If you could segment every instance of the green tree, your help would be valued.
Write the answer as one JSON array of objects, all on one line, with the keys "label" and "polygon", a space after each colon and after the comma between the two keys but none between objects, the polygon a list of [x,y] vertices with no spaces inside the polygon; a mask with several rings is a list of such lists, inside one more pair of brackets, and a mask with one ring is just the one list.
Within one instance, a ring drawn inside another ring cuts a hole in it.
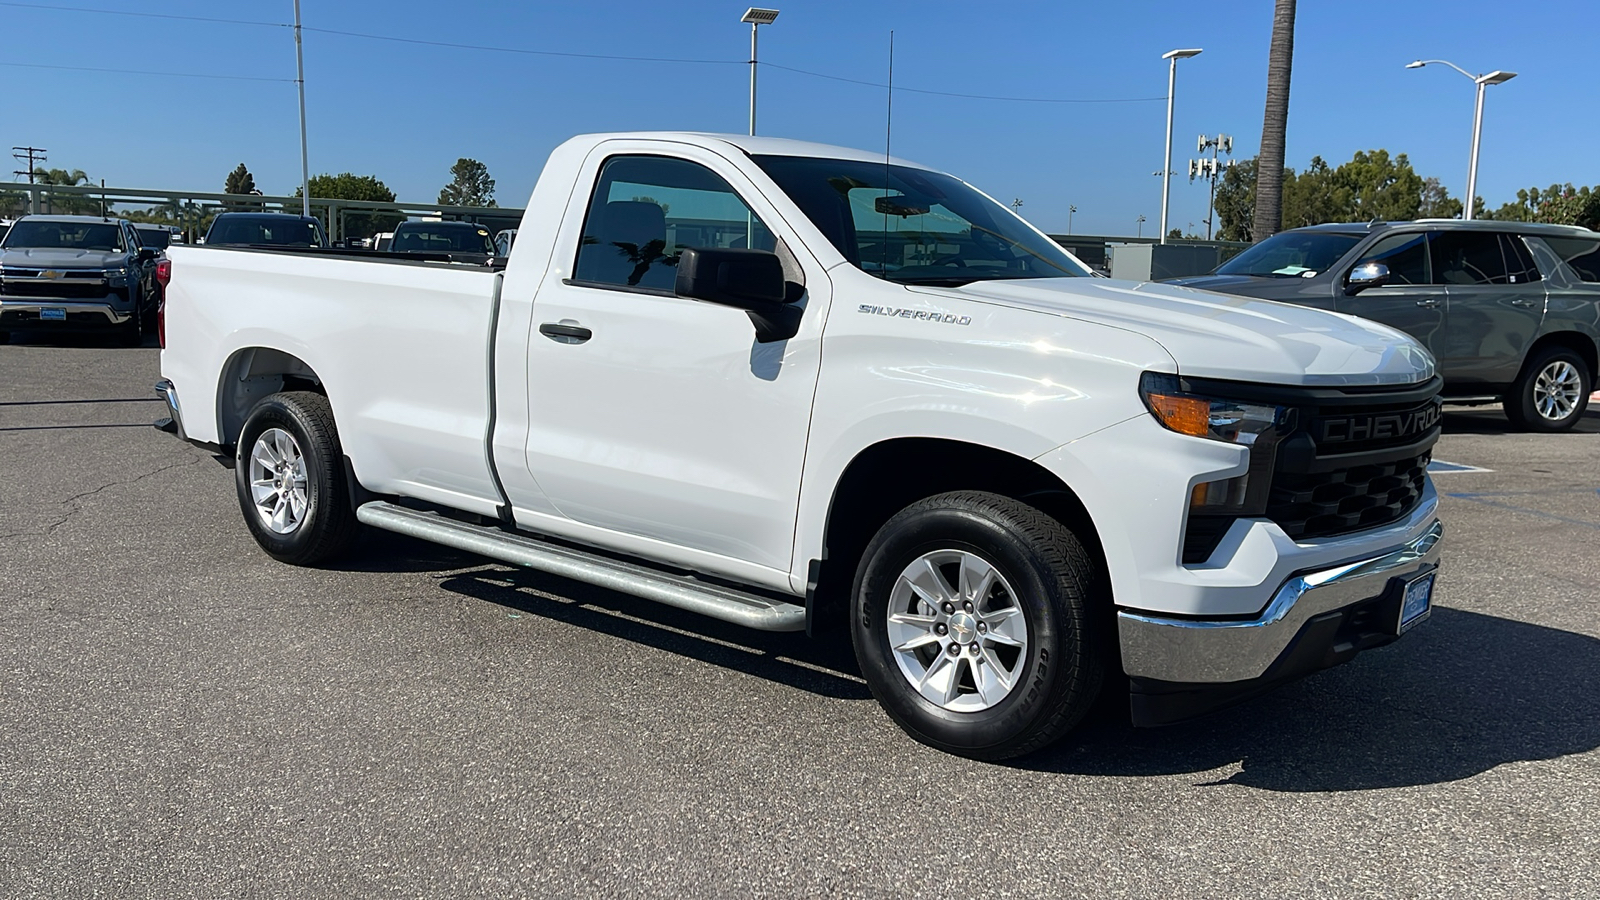
[{"label": "green tree", "polygon": [[1419,205],[1419,216],[1425,218],[1459,218],[1464,210],[1461,199],[1451,197],[1437,177],[1424,178]]},{"label": "green tree", "polygon": [[1270,40],[1266,95],[1260,156],[1262,172],[1258,177],[1259,189],[1256,193],[1252,232],[1254,240],[1258,241],[1278,232],[1283,222],[1284,187],[1283,182],[1287,123],[1290,89],[1296,4],[1295,0],[1275,0],[1272,31]]},{"label": "green tree", "polygon": [[1220,241],[1252,241],[1258,159],[1240,160],[1234,165],[1226,169],[1218,185],[1215,198],[1215,212],[1218,222],[1217,236]]},{"label": "green tree", "polygon": [[495,180],[490,177],[486,166],[477,160],[469,158],[459,158],[451,169],[452,180],[440,192],[437,202],[444,205],[486,207],[493,207],[497,205],[494,199]]},{"label": "green tree", "polygon": [[1600,189],[1585,187],[1576,189],[1569,183],[1556,190],[1555,186],[1542,198],[1535,216],[1535,221],[1557,224],[1582,226],[1591,229],[1600,229]]},{"label": "green tree", "polygon": [[[368,175],[358,176],[348,172],[336,175],[322,174],[309,178],[310,197],[314,198],[337,199],[376,202],[395,202],[395,195],[376,177]],[[341,234],[348,236],[369,236],[381,231],[391,231],[404,217],[393,213],[349,212],[343,214]],[[329,226],[325,210],[318,211],[325,227]],[[301,197],[301,189],[296,188],[293,196]],[[329,227],[330,237],[334,230]]]},{"label": "green tree", "polygon": [[252,175],[242,162],[227,175],[223,192],[230,194],[247,195],[253,193],[256,189],[256,185]]},{"label": "green tree", "polygon": [[1350,191],[1350,219],[1354,221],[1403,221],[1418,218],[1424,181],[1413,169],[1406,154],[1401,153],[1391,159],[1387,150],[1380,149],[1371,151],[1357,151],[1350,162],[1341,165],[1334,175],[1341,188]]}]

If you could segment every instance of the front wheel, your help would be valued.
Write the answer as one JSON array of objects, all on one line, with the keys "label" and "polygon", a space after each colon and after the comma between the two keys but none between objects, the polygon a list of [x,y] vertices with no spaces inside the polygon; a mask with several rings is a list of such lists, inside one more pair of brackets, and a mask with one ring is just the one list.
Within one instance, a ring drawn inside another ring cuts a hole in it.
[{"label": "front wheel", "polygon": [[325,396],[309,392],[281,392],[264,398],[254,406],[241,432],[237,447],[235,470],[238,499],[248,527],[258,544],[273,558],[295,565],[310,566],[346,552],[360,529],[353,510],[332,410]]},{"label": "front wheel", "polygon": [[1084,545],[1058,521],[1019,501],[987,492],[955,492],[928,498],[904,509],[883,526],[865,551],[855,579],[851,632],[857,657],[870,689],[892,718],[915,739],[947,752],[982,760],[1008,759],[1040,749],[1068,732],[1093,707],[1104,673],[1090,607],[1108,602]]},{"label": "front wheel", "polygon": [[1574,351],[1561,347],[1551,347],[1529,359],[1504,403],[1508,418],[1523,430],[1538,432],[1560,432],[1573,428],[1584,414],[1593,387],[1587,363]]}]

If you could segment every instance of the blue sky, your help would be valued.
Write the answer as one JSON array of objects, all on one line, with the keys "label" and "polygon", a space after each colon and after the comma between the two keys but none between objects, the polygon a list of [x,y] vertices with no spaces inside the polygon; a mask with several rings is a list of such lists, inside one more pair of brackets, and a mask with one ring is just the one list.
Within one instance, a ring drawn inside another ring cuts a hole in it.
[{"label": "blue sky", "polygon": [[[1070,203],[1077,233],[1133,234],[1140,214],[1150,235],[1158,217],[1168,49],[1201,46],[1205,54],[1179,63],[1173,168],[1184,172],[1199,133],[1232,133],[1237,157],[1249,158],[1259,145],[1272,0],[1003,3],[773,0],[783,14],[760,35],[763,61],[867,82],[885,81],[889,31],[894,29],[896,88],[1014,97],[1136,102],[1070,103],[962,99],[897,90],[894,99],[894,153],[953,172],[1002,200],[1023,199],[1022,213],[1048,231],[1066,231]],[[742,132],[746,126],[748,27],[738,21],[748,3],[693,0],[678,2],[302,0],[306,27],[421,40],[603,55],[727,60],[705,64],[604,60],[446,48],[308,31],[305,38],[311,171],[375,174],[406,200],[432,201],[459,155],[486,162],[505,206],[525,203],[549,150],[572,134],[604,130],[677,129]],[[1287,158],[1297,169],[1317,153],[1335,164],[1366,148],[1407,153],[1422,176],[1438,176],[1455,197],[1464,193],[1474,96],[1472,82],[1445,67],[1404,70],[1411,59],[1444,57],[1475,73],[1505,68],[1520,77],[1488,90],[1478,192],[1494,207],[1528,185],[1600,183],[1600,129],[1592,55],[1600,8],[1593,0],[1549,0],[1511,5],[1477,0],[1301,0],[1298,21]],[[226,171],[243,160],[266,193],[290,193],[300,179],[292,33],[288,29],[77,12],[65,7],[291,23],[292,2],[33,0],[27,5],[0,3],[0,77],[6,81],[0,144],[45,146],[51,167],[80,168],[113,186],[220,191]],[[761,133],[876,149],[884,142],[885,90],[763,67],[758,125]],[[1173,179],[1171,223],[1203,232],[1207,189],[1184,174]],[[36,68],[70,66],[283,79],[253,82]]]}]

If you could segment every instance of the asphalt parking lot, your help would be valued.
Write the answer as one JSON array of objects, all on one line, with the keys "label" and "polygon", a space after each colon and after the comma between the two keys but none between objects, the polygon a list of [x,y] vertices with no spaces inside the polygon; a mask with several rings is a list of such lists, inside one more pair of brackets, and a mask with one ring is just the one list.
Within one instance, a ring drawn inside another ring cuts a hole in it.
[{"label": "asphalt parking lot", "polygon": [[1148,732],[1104,721],[1041,755],[1001,767],[952,758],[911,742],[875,706],[846,653],[793,636],[767,636],[392,535],[367,534],[354,557],[328,571],[287,568],[260,554],[241,523],[230,472],[204,453],[153,429],[158,350],[27,339],[0,351],[0,897],[435,896],[1596,897],[1600,868],[1600,413],[1566,436],[1512,434],[1497,409],[1448,412],[1437,458],[1486,470],[1437,474],[1447,532],[1436,613],[1406,639],[1245,706],[1190,724]]}]

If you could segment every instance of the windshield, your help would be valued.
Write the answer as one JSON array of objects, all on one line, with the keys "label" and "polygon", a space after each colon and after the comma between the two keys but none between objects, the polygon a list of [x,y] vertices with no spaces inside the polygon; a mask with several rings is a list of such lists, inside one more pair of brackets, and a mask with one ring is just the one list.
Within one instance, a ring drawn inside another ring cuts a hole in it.
[{"label": "windshield", "polygon": [[54,248],[111,251],[121,250],[121,228],[113,223],[58,222],[46,221],[39,222],[24,220],[14,224],[4,238],[3,246],[8,249],[33,248]]},{"label": "windshield", "polygon": [[752,157],[852,264],[872,275],[897,283],[954,286],[989,280],[1089,276],[1089,271],[1053,242],[1034,231],[1012,213],[955,177],[922,169],[869,162],[807,157],[756,156]]},{"label": "windshield", "polygon": [[467,224],[432,223],[422,224],[403,223],[396,232],[389,249],[397,251],[449,252],[495,254],[494,242],[486,228]]},{"label": "windshield", "polygon": [[251,217],[219,217],[208,232],[206,241],[207,245],[256,245],[324,247],[319,223],[289,216]]},{"label": "windshield", "polygon": [[1329,268],[1365,237],[1358,234],[1323,232],[1289,231],[1279,233],[1256,244],[1217,268],[1214,274],[1280,277],[1310,277]]}]

